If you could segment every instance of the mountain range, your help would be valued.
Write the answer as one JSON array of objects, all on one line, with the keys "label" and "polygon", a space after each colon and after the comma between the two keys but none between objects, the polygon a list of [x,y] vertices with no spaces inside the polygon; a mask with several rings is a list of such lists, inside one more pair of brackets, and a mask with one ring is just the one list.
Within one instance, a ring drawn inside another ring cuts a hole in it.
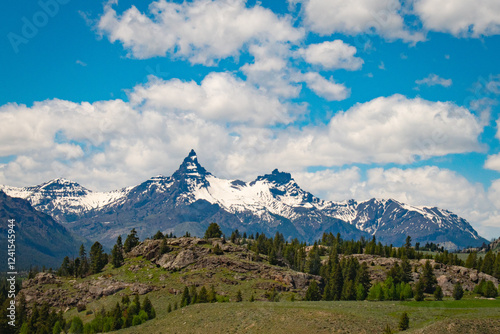
[{"label": "mountain range", "polygon": [[115,242],[118,235],[126,235],[133,227],[137,230],[140,238],[151,236],[157,231],[182,235],[188,231],[193,235],[202,236],[210,222],[217,222],[226,234],[236,229],[247,234],[263,232],[270,235],[280,231],[287,239],[296,238],[309,242],[319,239],[326,232],[339,233],[346,239],[375,236],[380,242],[400,246],[409,234],[415,242],[425,243],[430,242],[438,243],[448,249],[454,249],[481,245],[488,242],[479,235],[466,220],[449,211],[435,207],[416,207],[390,199],[372,199],[365,201],[348,200],[341,202],[323,200],[300,188],[290,174],[275,170],[250,182],[217,178],[200,165],[193,149],[172,176],[156,176],[138,185],[109,192],[94,192],[74,182],[64,179],[56,179],[37,186],[20,188],[8,186],[0,186],[2,190],[10,196],[23,198],[29,201],[34,208],[48,214],[72,231],[90,240],[97,240],[109,247]]},{"label": "mountain range", "polygon": [[[0,190],[0,248],[7,256],[8,232],[9,227],[8,224],[9,220],[14,220],[14,238],[12,243],[14,246],[15,269],[10,271],[22,270],[30,267],[30,265],[38,265],[41,269],[43,264],[47,267],[58,268],[65,256],[77,256],[81,244],[85,244],[88,253],[89,245],[87,241],[72,234],[65,227],[58,223],[50,216],[34,209],[28,201],[24,199],[10,197]],[[3,257],[4,261],[0,264],[0,271],[7,271],[7,257]]]}]

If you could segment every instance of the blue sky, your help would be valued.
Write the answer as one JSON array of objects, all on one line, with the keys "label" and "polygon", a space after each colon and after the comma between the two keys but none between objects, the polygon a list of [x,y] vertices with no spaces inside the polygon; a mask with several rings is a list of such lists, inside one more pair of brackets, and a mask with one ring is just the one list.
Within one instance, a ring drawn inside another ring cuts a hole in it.
[{"label": "blue sky", "polygon": [[500,5],[494,0],[417,0],[402,2],[395,0],[333,0],[243,1],[239,0],[141,1],[24,0],[2,3],[0,34],[0,120],[2,125],[0,153],[0,184],[19,186],[38,184],[56,177],[70,178],[93,190],[110,190],[131,185],[157,174],[170,175],[192,147],[197,151],[202,164],[219,177],[250,180],[275,168],[291,172],[302,187],[323,198],[335,200],[391,197],[411,204],[437,206],[454,211],[467,219],[486,238],[500,235],[500,156],[498,127],[500,87]]}]

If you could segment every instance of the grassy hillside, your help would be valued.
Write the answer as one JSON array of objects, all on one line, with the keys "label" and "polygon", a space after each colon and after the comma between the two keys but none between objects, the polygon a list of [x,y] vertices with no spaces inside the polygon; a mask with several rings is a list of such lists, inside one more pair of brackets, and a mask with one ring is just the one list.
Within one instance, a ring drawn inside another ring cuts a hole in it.
[{"label": "grassy hillside", "polygon": [[[78,279],[59,277],[49,274],[39,274],[35,280],[27,281],[23,289],[29,303],[46,301],[54,307],[65,311],[64,316],[68,321],[77,315],[88,324],[102,308],[110,310],[127,295],[139,294],[142,302],[147,295],[156,309],[156,318],[142,324],[113,332],[126,334],[135,333],[161,334],[172,333],[381,333],[388,324],[395,332],[402,312],[408,312],[410,319],[410,333],[497,333],[500,326],[500,299],[482,299],[468,291],[460,302],[447,297],[442,301],[434,301],[432,295],[426,295],[426,301],[421,302],[409,301],[303,301],[310,280],[322,281],[321,277],[298,272],[284,267],[270,265],[265,256],[255,257],[253,252],[244,247],[229,243],[221,244],[220,239],[204,240],[193,238],[168,239],[170,250],[166,254],[158,255],[159,240],[149,240],[134,248],[120,268],[113,268],[109,263],[101,273]],[[191,305],[168,312],[169,306],[180,305],[182,292],[185,287],[195,285],[197,289],[214,287],[218,295],[218,303]],[[366,255],[353,255],[361,261],[371,262],[370,273],[374,281],[383,280],[386,271],[397,259]],[[464,278],[456,276],[461,267],[453,266],[439,266],[434,272],[449,275],[449,281]],[[278,293],[278,302],[268,302],[268,294],[273,290]],[[411,262],[415,270],[420,270],[421,261],[415,260]],[[237,291],[242,292],[243,302],[236,302]],[[213,251],[220,246],[225,251],[219,256]],[[77,312],[77,304],[84,311]]]},{"label": "grassy hillside", "polygon": [[[430,301],[426,302],[352,302],[346,301],[326,302],[282,301],[277,303],[271,302],[255,302],[203,304],[194,304],[167,314],[167,306],[171,299],[162,292],[150,293],[150,298],[155,306],[158,317],[139,326],[120,330],[112,333],[142,333],[155,334],[178,333],[311,333],[382,333],[387,323],[396,331],[401,313],[407,311],[410,317],[410,329],[407,333],[429,333],[431,328],[433,333],[496,333],[500,325],[500,300],[483,300],[469,299],[460,301],[448,300],[441,302]],[[85,312],[81,312],[81,317],[85,318]]]}]

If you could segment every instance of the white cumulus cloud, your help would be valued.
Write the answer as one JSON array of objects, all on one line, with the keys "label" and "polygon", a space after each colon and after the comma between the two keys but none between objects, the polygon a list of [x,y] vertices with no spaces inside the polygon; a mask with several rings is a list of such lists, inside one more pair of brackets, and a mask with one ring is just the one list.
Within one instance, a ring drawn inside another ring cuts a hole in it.
[{"label": "white cumulus cloud", "polygon": [[496,35],[500,33],[500,2],[496,0],[415,0],[413,5],[415,14],[418,15],[425,29],[453,34],[458,37],[476,37]]},{"label": "white cumulus cloud", "polygon": [[324,98],[329,101],[338,101],[346,99],[350,96],[350,89],[346,88],[343,84],[339,84],[333,81],[333,79],[328,80],[322,76],[318,73],[314,72],[308,72],[303,75],[302,78],[309,88],[313,91],[319,96]]},{"label": "white cumulus cloud", "polygon": [[349,1],[339,0],[293,0],[292,3],[302,3],[305,25],[311,30],[323,35],[329,35],[335,33],[344,33],[354,35],[365,33],[369,33],[373,30],[380,35],[389,40],[395,40],[400,39],[406,42],[415,43],[426,39],[421,32],[411,32],[405,25],[403,16],[401,3],[397,0],[353,0]]},{"label": "white cumulus cloud", "polygon": [[432,86],[439,85],[445,87],[450,87],[452,84],[452,79],[444,79],[433,73],[431,73],[425,78],[418,80],[414,82],[418,85],[423,85]]},{"label": "white cumulus cloud", "polygon": [[360,69],[364,62],[361,58],[353,56],[357,53],[356,48],[339,40],[335,40],[333,41],[329,41],[317,44],[310,44],[307,48],[299,50],[300,51],[307,63],[320,65],[326,69],[337,69],[356,70]]},{"label": "white cumulus cloud", "polygon": [[238,55],[244,46],[250,44],[272,42],[283,42],[296,41],[302,38],[303,30],[294,28],[289,17],[279,17],[270,10],[257,5],[248,9],[243,0],[196,0],[192,2],[184,2],[180,4],[160,0],[150,4],[148,14],[142,13],[134,6],[119,15],[111,5],[106,5],[105,10],[98,23],[98,30],[109,38],[111,42],[120,41],[130,52],[131,56],[142,59],[170,54],[179,57],[189,59],[192,63],[211,64],[217,60]]}]

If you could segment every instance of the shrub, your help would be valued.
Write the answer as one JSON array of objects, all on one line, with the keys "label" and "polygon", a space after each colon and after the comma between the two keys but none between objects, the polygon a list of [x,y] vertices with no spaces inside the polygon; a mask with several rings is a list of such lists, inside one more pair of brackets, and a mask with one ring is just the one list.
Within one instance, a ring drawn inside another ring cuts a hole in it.
[{"label": "shrub", "polygon": [[409,317],[407,313],[405,312],[403,312],[403,313],[401,316],[398,328],[402,331],[407,330],[409,327]]}]

